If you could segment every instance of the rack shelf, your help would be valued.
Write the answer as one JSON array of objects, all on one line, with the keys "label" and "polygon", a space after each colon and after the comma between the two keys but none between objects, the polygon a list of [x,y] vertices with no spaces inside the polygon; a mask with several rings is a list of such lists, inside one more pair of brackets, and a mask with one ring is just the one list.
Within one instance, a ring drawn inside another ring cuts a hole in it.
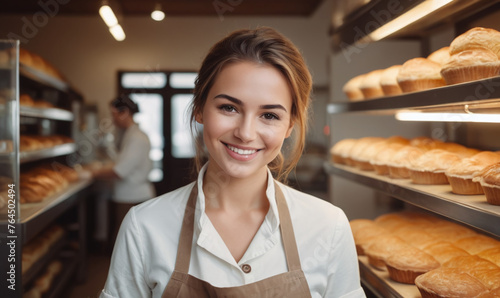
[{"label": "rack shelf", "polygon": [[383,271],[372,268],[369,264],[366,256],[358,256],[361,280],[364,286],[368,288],[380,298],[420,298],[421,296],[418,288],[414,285],[399,283],[390,279],[387,271]]},{"label": "rack shelf", "polygon": [[36,69],[27,66],[20,63],[19,71],[20,75],[33,81],[43,85],[52,87],[56,89],[64,92],[68,92],[70,88],[68,84],[58,79],[48,75]]},{"label": "rack shelf", "polygon": [[352,112],[379,112],[392,113],[398,109],[421,108],[427,108],[431,107],[438,108],[444,107],[448,110],[453,109],[457,105],[462,106],[465,104],[482,104],[489,103],[496,100],[498,103],[500,96],[500,77],[491,78],[448,86],[440,87],[422,91],[408,93],[400,95],[383,97],[364,101],[331,103],[328,107],[328,113],[333,114]]},{"label": "rack shelf", "polygon": [[[67,188],[60,192],[54,194],[42,201],[43,202],[20,204],[20,214],[19,229],[21,229],[22,243],[26,243],[35,236],[56,218],[71,207],[76,205],[78,201],[83,198],[82,192],[93,183],[93,178],[81,178],[80,180],[69,185]],[[6,218],[0,218],[0,222],[2,225],[6,225]]]},{"label": "rack shelf", "polygon": [[20,116],[40,118],[55,120],[68,121],[74,121],[74,116],[72,112],[58,108],[34,108],[32,107],[20,106],[19,110],[20,112]]},{"label": "rack shelf", "polygon": [[381,176],[369,171],[362,171],[351,167],[340,165],[334,165],[329,162],[325,162],[324,167],[327,173],[339,176],[362,184],[385,193],[400,200],[460,222],[467,224],[499,238],[500,236],[500,206],[491,205],[487,203],[484,195],[458,195],[451,193],[451,187],[448,185],[418,185],[414,184],[408,179],[393,179],[386,176]]},{"label": "rack shelf", "polygon": [[67,235],[63,235],[57,242],[53,244],[45,255],[44,255],[34,263],[32,265],[23,275],[22,281],[23,287],[24,287],[34,280],[36,276],[43,272],[43,269],[45,269],[48,262],[54,258],[59,255],[64,246],[66,246],[68,242]]},{"label": "rack shelf", "polygon": [[50,148],[39,150],[27,152],[20,152],[19,155],[20,163],[24,163],[36,160],[52,157],[60,156],[70,154],[75,152],[77,148],[75,143],[69,143],[67,144],[57,145],[57,146]]}]

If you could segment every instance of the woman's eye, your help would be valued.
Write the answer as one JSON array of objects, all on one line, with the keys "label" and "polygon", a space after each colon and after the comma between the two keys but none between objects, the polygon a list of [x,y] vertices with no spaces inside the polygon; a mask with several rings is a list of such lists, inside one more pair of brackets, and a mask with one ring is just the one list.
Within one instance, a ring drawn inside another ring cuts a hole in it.
[{"label": "woman's eye", "polygon": [[230,105],[223,105],[218,108],[225,112],[232,112],[236,111],[234,107]]},{"label": "woman's eye", "polygon": [[262,116],[267,120],[279,120],[279,117],[276,115],[272,113],[266,113]]}]

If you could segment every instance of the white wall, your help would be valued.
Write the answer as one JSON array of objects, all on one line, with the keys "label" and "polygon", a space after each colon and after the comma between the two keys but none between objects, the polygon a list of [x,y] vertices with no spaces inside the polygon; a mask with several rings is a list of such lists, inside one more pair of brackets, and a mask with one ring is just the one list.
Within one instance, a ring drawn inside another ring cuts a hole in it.
[{"label": "white wall", "polygon": [[43,18],[43,9],[38,15],[0,16],[0,38],[6,38],[10,32],[19,35],[26,41],[22,46],[39,54],[60,69],[82,94],[88,103],[98,103],[101,117],[107,115],[107,104],[117,93],[117,70],[197,70],[205,54],[214,43],[233,30],[243,28],[253,28],[257,26],[272,26],[291,39],[303,53],[313,75],[315,85],[328,85],[328,29],[332,0],[325,0],[312,17],[233,17],[228,11],[221,22],[214,9],[214,15],[206,17],[171,17],[167,16],[163,22],[155,22],[148,17],[125,17],[122,22],[127,38],[122,42],[115,41],[109,33],[105,25],[96,12],[96,16],[67,16],[57,15]]}]

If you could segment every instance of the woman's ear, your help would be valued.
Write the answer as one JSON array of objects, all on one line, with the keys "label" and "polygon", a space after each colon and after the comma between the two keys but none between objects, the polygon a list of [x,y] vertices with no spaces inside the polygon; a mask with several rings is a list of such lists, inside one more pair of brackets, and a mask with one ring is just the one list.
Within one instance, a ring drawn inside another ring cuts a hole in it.
[{"label": "woman's ear", "polygon": [[202,113],[197,113],[195,117],[196,122],[200,123],[198,124],[203,124],[203,122]]},{"label": "woman's ear", "polygon": [[287,131],[285,137],[286,138],[290,137],[290,136],[293,131],[294,126],[294,122],[292,121],[291,120],[290,126]]}]

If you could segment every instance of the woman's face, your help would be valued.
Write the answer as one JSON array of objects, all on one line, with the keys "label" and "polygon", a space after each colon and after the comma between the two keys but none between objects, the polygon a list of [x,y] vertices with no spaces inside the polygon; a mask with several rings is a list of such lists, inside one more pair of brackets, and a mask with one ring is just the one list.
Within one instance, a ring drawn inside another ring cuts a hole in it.
[{"label": "woman's face", "polygon": [[269,65],[250,62],[237,62],[225,66],[216,79],[208,94],[202,113],[196,116],[196,120],[204,125],[203,131],[204,141],[209,152],[210,165],[218,167],[231,177],[244,178],[258,174],[266,173],[266,167],[280,152],[284,139],[291,135],[293,124],[291,120],[292,96],[287,81],[279,71]]}]

